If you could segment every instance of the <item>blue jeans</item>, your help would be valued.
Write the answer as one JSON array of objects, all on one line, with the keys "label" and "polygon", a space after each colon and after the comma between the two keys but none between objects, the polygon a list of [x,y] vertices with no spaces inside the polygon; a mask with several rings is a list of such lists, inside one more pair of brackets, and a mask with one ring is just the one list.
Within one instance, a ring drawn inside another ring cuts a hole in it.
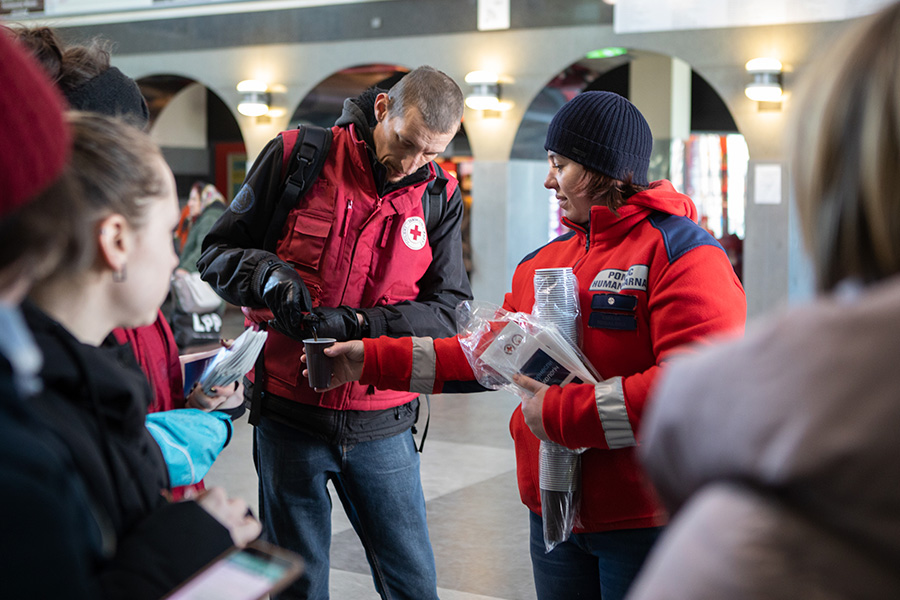
[{"label": "blue jeans", "polygon": [[305,563],[304,575],[278,597],[282,599],[326,600],[329,596],[329,561],[331,538],[331,499],[325,484],[331,480],[349,518],[365,549],[377,591],[386,600],[437,600],[435,563],[427,529],[425,504],[419,469],[419,457],[410,431],[383,439],[344,446],[325,442],[263,416],[255,430],[254,447],[256,466],[259,477],[260,517],[266,539],[301,555]]},{"label": "blue jeans", "polygon": [[563,600],[586,599],[621,600],[626,594],[656,539],[662,531],[662,527],[618,530],[594,533],[575,533],[565,542],[559,544],[550,552],[546,554],[543,538],[542,516],[530,512],[531,553],[536,591],[539,600]]}]

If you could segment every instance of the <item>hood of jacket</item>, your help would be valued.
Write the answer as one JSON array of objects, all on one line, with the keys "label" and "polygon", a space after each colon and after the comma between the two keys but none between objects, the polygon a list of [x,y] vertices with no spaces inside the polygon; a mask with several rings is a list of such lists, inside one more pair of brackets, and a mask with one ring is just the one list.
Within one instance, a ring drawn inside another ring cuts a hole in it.
[{"label": "hood of jacket", "polygon": [[160,491],[169,488],[168,473],[159,447],[145,427],[146,410],[152,395],[146,378],[136,363],[130,346],[118,346],[110,335],[114,347],[96,347],[80,343],[64,326],[28,302],[22,310],[45,359],[41,374],[45,389],[32,400],[43,421],[52,428],[72,452],[74,463],[99,510],[104,512],[115,533],[120,536],[166,502]]},{"label": "hood of jacket", "polygon": [[630,230],[653,213],[658,212],[676,216],[685,217],[697,223],[698,215],[696,207],[689,197],[677,191],[668,180],[660,180],[651,183],[648,189],[629,198],[626,204],[614,212],[604,206],[592,206],[588,227],[574,223],[565,218],[562,219],[565,225],[579,233],[586,235],[589,228],[592,240],[618,239],[627,235]]}]

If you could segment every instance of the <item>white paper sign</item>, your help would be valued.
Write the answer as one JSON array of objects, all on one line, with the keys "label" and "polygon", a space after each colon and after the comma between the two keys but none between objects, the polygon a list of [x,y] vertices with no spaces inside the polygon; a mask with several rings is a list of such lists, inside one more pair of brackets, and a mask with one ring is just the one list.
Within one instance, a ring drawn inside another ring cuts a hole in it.
[{"label": "white paper sign", "polygon": [[510,28],[510,4],[509,0],[477,0],[477,28],[479,31],[492,30],[501,30]]},{"label": "white paper sign", "polygon": [[771,204],[776,205],[781,203],[782,199],[782,168],[780,164],[760,164],[755,166],[754,175],[754,202],[757,204]]}]

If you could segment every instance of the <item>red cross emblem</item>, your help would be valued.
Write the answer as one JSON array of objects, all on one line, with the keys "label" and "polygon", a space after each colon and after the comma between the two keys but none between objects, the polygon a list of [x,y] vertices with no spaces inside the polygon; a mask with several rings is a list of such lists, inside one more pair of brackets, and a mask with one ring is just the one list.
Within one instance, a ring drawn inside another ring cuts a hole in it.
[{"label": "red cross emblem", "polygon": [[421,250],[427,243],[427,232],[424,220],[420,217],[414,216],[405,220],[401,229],[401,236],[404,243],[407,247],[414,251]]}]

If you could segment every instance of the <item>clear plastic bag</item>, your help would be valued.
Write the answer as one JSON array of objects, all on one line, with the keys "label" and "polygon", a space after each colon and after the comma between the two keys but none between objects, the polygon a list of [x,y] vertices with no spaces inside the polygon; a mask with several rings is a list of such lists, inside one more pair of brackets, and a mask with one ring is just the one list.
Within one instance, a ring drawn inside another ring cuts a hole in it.
[{"label": "clear plastic bag", "polygon": [[[544,314],[511,313],[491,304],[482,302],[464,302],[456,309],[460,344],[479,383],[491,389],[505,389],[523,397],[532,394],[511,381],[517,372],[549,385],[566,385],[570,383],[587,383],[595,385],[602,379],[577,346],[572,344],[570,335],[578,329],[569,327],[564,334],[545,309]],[[568,538],[576,524],[580,498],[580,455],[585,449],[573,450],[552,442],[541,441],[539,475],[545,548],[547,552]],[[580,312],[576,298],[574,310],[571,303],[556,304],[567,307],[567,317],[579,321]],[[547,297],[558,302],[558,297]]]},{"label": "clear plastic bag", "polygon": [[548,385],[564,385],[571,382],[595,384],[602,380],[579,349],[572,347],[555,324],[542,322],[539,318],[527,313],[512,313],[490,303],[472,301],[460,303],[457,310],[458,339],[478,382],[485,387],[496,390],[505,389],[519,395],[530,393],[512,382],[513,375],[520,373]]}]

